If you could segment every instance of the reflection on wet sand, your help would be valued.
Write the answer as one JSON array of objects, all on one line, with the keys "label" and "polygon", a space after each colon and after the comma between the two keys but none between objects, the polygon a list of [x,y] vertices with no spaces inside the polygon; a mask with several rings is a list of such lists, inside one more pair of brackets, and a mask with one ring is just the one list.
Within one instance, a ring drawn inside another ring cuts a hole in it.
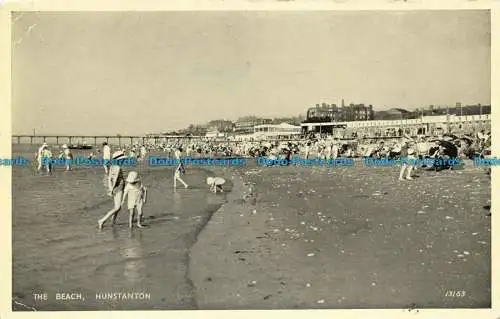
[{"label": "reflection on wet sand", "polygon": [[[13,168],[13,215],[13,295],[21,302],[38,310],[127,309],[193,309],[192,288],[186,278],[187,253],[196,239],[196,234],[219,206],[205,205],[206,197],[215,197],[197,186],[203,184],[209,172],[199,169],[190,169],[193,189],[181,189],[173,193],[171,174],[166,174],[164,169],[137,169],[144,179],[144,183],[151,186],[144,212],[147,228],[128,230],[128,211],[124,208],[119,212],[116,227],[106,227],[99,232],[95,223],[112,205],[112,200],[106,193],[102,167],[75,168],[71,173],[56,169],[52,176],[35,175],[28,168]],[[53,301],[42,303],[33,299],[32,294],[34,290],[50,294],[59,291],[73,291],[75,287],[91,296],[97,293],[115,292],[146,291],[152,295],[151,300],[111,303],[93,300],[89,297],[84,304]],[[177,299],[179,287],[183,287],[182,302]],[[13,149],[14,156],[25,155]]]},{"label": "reflection on wet sand", "polygon": [[144,272],[146,268],[144,263],[142,259],[143,255],[142,247],[141,242],[142,232],[137,234],[132,230],[130,230],[128,238],[124,242],[125,247],[121,250],[120,254],[122,255],[126,262],[125,263],[124,276],[128,282],[132,283],[136,283],[140,281],[144,276]]},{"label": "reflection on wet sand", "polygon": [[182,208],[182,200],[181,195],[178,190],[174,190],[173,194],[173,198],[172,211],[174,213],[180,212]]}]

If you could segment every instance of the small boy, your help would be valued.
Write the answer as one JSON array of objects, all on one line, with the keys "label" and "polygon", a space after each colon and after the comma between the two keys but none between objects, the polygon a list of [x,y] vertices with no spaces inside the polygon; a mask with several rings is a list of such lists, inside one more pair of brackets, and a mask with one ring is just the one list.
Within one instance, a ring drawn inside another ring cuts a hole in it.
[{"label": "small boy", "polygon": [[73,156],[71,152],[71,151],[67,145],[68,144],[64,144],[62,147],[63,150],[62,157],[65,161],[66,171],[70,171],[72,170],[72,166]]},{"label": "small boy", "polygon": [[134,213],[134,209],[137,209],[138,214],[137,219],[137,228],[143,228],[141,222],[143,211],[143,207],[146,202],[147,196],[147,188],[143,185],[138,177],[137,172],[131,171],[128,175],[126,181],[127,183],[124,190],[124,195],[121,204],[122,206],[125,201],[125,199],[128,195],[128,201],[127,205],[130,213],[129,216],[129,228],[132,228]]},{"label": "small boy", "polygon": [[225,180],[223,178],[217,177],[207,177],[207,179],[206,181],[209,186],[210,184],[210,191],[214,193],[217,193],[217,191],[223,192],[222,184],[223,185],[225,184]]}]

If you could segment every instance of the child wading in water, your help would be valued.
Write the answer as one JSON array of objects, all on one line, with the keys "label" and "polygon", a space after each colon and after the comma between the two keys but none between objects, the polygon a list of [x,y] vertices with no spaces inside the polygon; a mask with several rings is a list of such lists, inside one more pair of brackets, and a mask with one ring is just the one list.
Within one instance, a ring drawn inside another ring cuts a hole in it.
[{"label": "child wading in water", "polygon": [[129,228],[132,228],[134,214],[134,210],[137,209],[138,216],[137,217],[137,228],[143,228],[141,222],[143,211],[143,207],[146,202],[147,194],[147,188],[143,185],[138,177],[137,172],[131,171],[128,175],[126,181],[127,183],[125,187],[122,202],[122,206],[125,201],[125,199],[128,195],[128,207],[130,215],[129,216]]}]

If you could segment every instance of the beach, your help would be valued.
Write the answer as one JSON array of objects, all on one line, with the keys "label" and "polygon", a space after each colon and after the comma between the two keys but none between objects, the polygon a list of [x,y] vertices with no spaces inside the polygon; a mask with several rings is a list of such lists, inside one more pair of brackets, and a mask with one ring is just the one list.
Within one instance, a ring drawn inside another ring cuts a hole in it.
[{"label": "beach", "polygon": [[[188,168],[183,179],[190,185],[190,189],[179,188],[174,193],[173,184],[173,168],[124,167],[125,176],[132,169],[137,170],[148,190],[148,201],[144,210],[144,229],[128,229],[128,211],[122,208],[119,214],[118,223],[113,229],[108,224],[101,230],[97,229],[97,220],[112,208],[112,199],[106,195],[104,184],[104,169],[100,167],[77,168],[70,172],[65,172],[63,167],[57,167],[52,176],[35,172],[36,166],[26,167],[13,167],[13,202],[12,219],[13,241],[13,310],[109,310],[154,309],[197,309],[192,283],[187,274],[190,261],[188,254],[190,248],[195,242],[199,233],[212,215],[224,201],[232,186],[230,177],[225,177],[228,182],[225,186],[227,193],[214,195],[208,192],[204,179],[212,174],[205,168]],[[149,294],[149,299],[133,298],[126,300],[108,300],[106,293],[138,293]],[[36,148],[14,145],[12,155],[32,158]],[[56,300],[56,293],[80,293],[81,300]],[[34,294],[47,294],[47,300],[34,300]],[[87,157],[89,151],[77,153]],[[100,300],[96,294],[105,294]]]},{"label": "beach", "polygon": [[199,309],[304,309],[327,308],[491,308],[491,254],[491,223],[484,206],[489,205],[491,196],[490,182],[484,171],[468,164],[462,170],[419,172],[420,177],[412,181],[396,181],[400,168],[390,167],[367,168],[362,166],[329,168],[315,167],[255,167],[239,171],[239,177],[234,179],[234,191],[205,228],[191,252],[190,276],[196,288],[196,298]]},{"label": "beach", "polygon": [[[13,167],[13,277],[14,309],[19,310],[246,309],[379,308],[483,308],[491,306],[491,242],[490,218],[483,206],[490,205],[490,182],[483,169],[468,164],[455,170],[421,171],[414,181],[397,181],[398,167],[365,167],[357,160],[353,166],[257,166],[255,161],[249,160],[246,167],[188,167],[183,179],[191,186],[173,191],[173,168],[140,166],[134,168],[149,188],[144,223],[148,228],[128,230],[128,212],[122,210],[116,227],[97,230],[97,219],[113,206],[104,189],[104,171],[102,167],[78,168],[69,173],[58,167],[52,176],[34,172],[34,168]],[[209,194],[205,180],[207,176],[220,176],[228,181],[222,194]],[[78,293],[79,300],[55,300],[56,293]],[[143,294],[147,299],[135,298],[120,300],[113,293]],[[34,300],[34,294],[47,294],[49,300]],[[13,155],[29,156],[19,151]],[[125,175],[132,168],[124,168]]]}]

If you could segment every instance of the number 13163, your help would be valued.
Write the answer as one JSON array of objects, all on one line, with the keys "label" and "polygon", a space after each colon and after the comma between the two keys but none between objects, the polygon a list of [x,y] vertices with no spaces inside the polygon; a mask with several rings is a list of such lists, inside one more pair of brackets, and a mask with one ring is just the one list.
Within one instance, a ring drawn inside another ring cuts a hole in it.
[{"label": "number 13163", "polygon": [[466,292],[465,291],[455,290],[447,290],[445,293],[445,297],[464,297],[466,296]]}]

